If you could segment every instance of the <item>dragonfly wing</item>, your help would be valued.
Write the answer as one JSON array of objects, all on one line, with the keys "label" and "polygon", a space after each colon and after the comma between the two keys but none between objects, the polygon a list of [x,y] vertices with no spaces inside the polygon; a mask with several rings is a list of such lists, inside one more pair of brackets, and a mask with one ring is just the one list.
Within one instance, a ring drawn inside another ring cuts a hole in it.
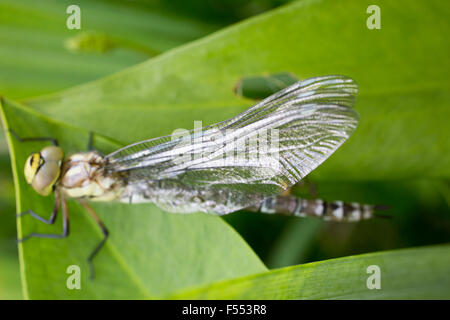
[{"label": "dragonfly wing", "polygon": [[[325,76],[300,81],[267,98],[235,117],[204,128],[199,131],[192,130],[182,136],[168,136],[141,142],[123,148],[107,156],[108,161],[107,170],[128,172],[130,181],[176,181],[176,186],[190,189],[228,190],[233,194],[257,194],[263,197],[277,194],[301,180],[331,155],[356,129],[359,118],[358,113],[352,108],[357,92],[357,85],[351,78],[340,76]],[[245,202],[242,207],[254,204]]]}]

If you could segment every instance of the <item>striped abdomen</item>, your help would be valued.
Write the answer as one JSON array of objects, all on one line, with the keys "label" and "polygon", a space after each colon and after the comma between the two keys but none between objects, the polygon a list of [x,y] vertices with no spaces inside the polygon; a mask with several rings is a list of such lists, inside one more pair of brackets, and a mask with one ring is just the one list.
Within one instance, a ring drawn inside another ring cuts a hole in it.
[{"label": "striped abdomen", "polygon": [[302,217],[316,217],[324,220],[341,221],[353,222],[368,219],[374,217],[374,206],[365,204],[353,203],[346,203],[342,201],[332,201],[328,202],[323,200],[317,199],[312,200],[299,198],[291,196],[277,196],[266,198],[260,205],[259,207],[254,207],[246,208],[250,211],[259,212],[270,214],[279,214]]}]

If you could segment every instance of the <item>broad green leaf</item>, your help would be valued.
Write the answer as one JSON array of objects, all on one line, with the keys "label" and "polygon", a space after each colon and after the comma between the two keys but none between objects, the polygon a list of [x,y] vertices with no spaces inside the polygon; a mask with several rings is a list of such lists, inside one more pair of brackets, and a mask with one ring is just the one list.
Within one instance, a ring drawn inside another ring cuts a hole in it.
[{"label": "broad green leaf", "polygon": [[[19,246],[24,292],[25,297],[35,299],[69,298],[98,299],[125,298],[153,298],[162,296],[179,289],[264,271],[265,267],[240,236],[219,217],[201,214],[185,215],[173,215],[163,212],[152,205],[92,204],[95,209],[110,231],[111,237],[95,261],[97,276],[94,280],[88,280],[89,273],[86,258],[101,238],[101,234],[95,223],[76,202],[70,200],[71,234],[67,239],[30,239]],[[1,104],[4,128],[13,128],[20,136],[53,136],[58,138],[65,152],[69,153],[86,149],[88,134],[85,130],[47,118],[26,107],[4,99]],[[9,134],[9,140],[16,190],[17,208],[19,212],[31,209],[47,218],[52,210],[52,197],[45,198],[38,195],[24,180],[23,165],[30,152],[40,150],[45,144],[37,142],[21,143]],[[18,236],[22,237],[32,232],[61,233],[60,217],[54,226],[45,225],[29,216],[18,219]],[[66,286],[66,269],[71,265],[80,265],[82,272],[82,290],[69,290]],[[111,140],[95,135],[95,146],[104,152],[113,150],[119,146]]]},{"label": "broad green leaf", "polygon": [[[448,267],[450,263],[450,245],[436,246],[398,250],[367,254],[323,261],[278,269],[237,279],[219,282],[205,287],[188,290],[169,297],[179,299],[450,299],[450,276],[448,272]],[[367,272],[368,266],[378,266],[380,271],[380,289],[368,289],[367,284],[369,277],[374,276],[374,271]]]},{"label": "broad green leaf", "polygon": [[[25,101],[32,107],[59,120],[101,133],[127,143],[171,133],[174,128],[193,128],[193,120],[202,120],[206,124],[225,119],[248,107],[253,102],[237,97],[232,90],[241,77],[281,72],[291,72],[302,78],[327,74],[343,74],[351,76],[359,83],[360,91],[356,105],[361,117],[360,126],[347,143],[313,175],[318,179],[382,179],[450,176],[450,143],[447,137],[447,120],[450,115],[449,44],[447,36],[449,30],[449,3],[444,1],[375,1],[381,7],[381,30],[371,30],[366,27],[367,9],[374,1],[349,0],[339,2],[328,0],[324,1],[299,1],[245,21],[104,79],[52,95]],[[107,122],[97,114],[109,114]]]}]

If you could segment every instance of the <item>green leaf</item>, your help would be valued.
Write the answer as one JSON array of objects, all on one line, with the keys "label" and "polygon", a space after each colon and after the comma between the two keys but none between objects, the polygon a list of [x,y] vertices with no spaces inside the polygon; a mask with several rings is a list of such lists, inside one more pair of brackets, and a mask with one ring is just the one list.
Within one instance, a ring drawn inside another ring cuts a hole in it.
[{"label": "green leaf", "polygon": [[[206,124],[226,119],[247,108],[253,102],[237,97],[232,90],[241,77],[289,71],[302,78],[330,74],[343,74],[351,76],[359,83],[360,91],[356,105],[361,117],[360,126],[347,143],[313,175],[317,179],[382,179],[450,176],[450,143],[447,137],[448,119],[450,115],[449,44],[447,40],[449,4],[440,0],[428,1],[375,1],[381,7],[382,25],[380,30],[369,30],[366,26],[367,8],[373,1],[348,0],[344,3],[333,1],[300,1],[243,22],[154,58],[142,64],[101,80],[52,95],[26,101],[34,108],[57,119],[131,143],[139,140],[171,133],[174,128],[193,128],[193,120],[201,119]],[[110,113],[107,123],[96,115]]]},{"label": "green leaf", "polygon": [[[438,246],[380,252],[329,260],[282,268],[259,274],[221,282],[200,288],[192,289],[168,297],[178,299],[450,299],[450,276],[448,272],[448,267],[450,263],[450,245]],[[367,284],[368,278],[373,275],[373,271],[367,273],[367,268],[374,265],[380,268],[380,289],[368,289]]]},{"label": "green leaf", "polygon": [[[88,280],[89,273],[86,258],[101,239],[100,229],[77,202],[70,201],[71,233],[67,239],[43,239],[33,238],[19,245],[25,297],[35,299],[70,299],[153,298],[162,296],[179,289],[264,271],[265,267],[240,236],[219,217],[201,214],[185,215],[173,215],[163,212],[152,205],[103,204],[97,203],[92,205],[110,231],[111,236],[105,247],[94,261],[97,277],[93,280]],[[27,107],[2,99],[2,116],[5,128],[12,128],[21,136],[53,136],[58,138],[66,153],[85,150],[89,135],[86,131],[42,116]],[[40,150],[45,144],[39,142],[21,143],[9,134],[10,151],[13,167],[18,212],[31,209],[47,218],[52,210],[52,197],[45,198],[39,195],[25,182],[22,169],[29,152]],[[45,225],[28,215],[18,219],[18,236],[22,237],[32,232],[51,233],[61,233],[60,217],[54,226]],[[82,272],[82,290],[69,290],[66,286],[66,268],[71,265],[80,265]],[[102,150],[110,151],[118,147],[116,143],[100,136],[95,136],[95,146]]]}]

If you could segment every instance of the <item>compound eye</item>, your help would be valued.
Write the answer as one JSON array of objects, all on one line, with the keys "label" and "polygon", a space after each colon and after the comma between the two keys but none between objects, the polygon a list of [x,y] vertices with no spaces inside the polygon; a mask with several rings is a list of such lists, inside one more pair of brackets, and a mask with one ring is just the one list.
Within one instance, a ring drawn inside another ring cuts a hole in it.
[{"label": "compound eye", "polygon": [[44,148],[43,148],[40,153],[41,157],[43,158],[45,162],[52,161],[62,161],[63,157],[63,152],[61,148],[56,146],[48,146]]},{"label": "compound eye", "polygon": [[32,183],[35,176],[41,165],[42,166],[44,162],[44,161],[40,154],[38,153],[32,153],[27,159],[25,165],[24,172],[25,178],[28,184]]},{"label": "compound eye", "polygon": [[52,193],[53,187],[59,177],[60,173],[60,169],[59,164],[55,161],[50,161],[44,163],[39,169],[34,178],[32,184],[33,189],[40,194],[44,196],[48,196]]}]

